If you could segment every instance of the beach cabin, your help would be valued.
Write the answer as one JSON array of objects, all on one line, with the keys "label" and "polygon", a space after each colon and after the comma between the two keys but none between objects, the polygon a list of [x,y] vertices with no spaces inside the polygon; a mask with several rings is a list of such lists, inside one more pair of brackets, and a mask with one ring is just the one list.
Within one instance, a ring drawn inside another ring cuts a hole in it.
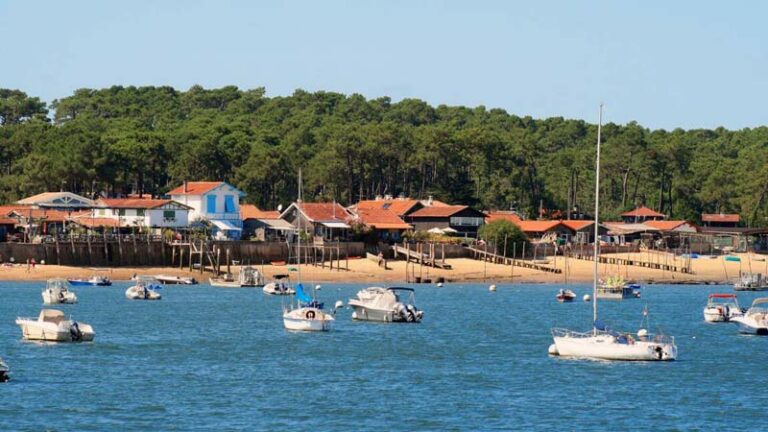
[{"label": "beach cabin", "polygon": [[485,222],[486,214],[469,206],[457,205],[432,205],[434,206],[424,207],[404,217],[405,222],[409,223],[418,231],[430,231],[435,232],[439,230],[446,234],[450,233],[462,236],[476,237],[478,230]]},{"label": "beach cabin", "polygon": [[10,212],[7,216],[16,220],[16,227],[24,236],[26,242],[33,242],[38,236],[55,235],[64,232],[66,220],[73,212],[68,210],[64,210],[49,208],[36,208],[32,206],[21,206]]},{"label": "beach cabin", "polygon": [[[590,244],[594,243],[594,221],[588,220],[562,220],[561,223],[566,227],[570,229],[573,233],[573,234],[565,239],[572,244]],[[598,226],[598,236],[607,236],[608,230],[604,225],[600,224]]]},{"label": "beach cabin", "polygon": [[413,226],[402,220],[394,211],[383,208],[359,208],[354,215],[354,221],[362,224],[373,231],[378,239],[382,241],[400,241],[402,235],[405,231],[413,229]]},{"label": "beach cabin", "polygon": [[251,204],[242,204],[240,208],[243,225],[243,239],[249,239],[259,241],[285,241],[288,235],[296,230],[295,227],[288,222],[280,218],[280,212],[262,210]]},{"label": "beach cabin", "polygon": [[702,225],[706,227],[729,228],[737,228],[740,224],[740,214],[725,214],[721,213],[719,214],[701,214]]},{"label": "beach cabin", "polygon": [[[104,198],[96,201],[96,208],[91,210],[90,215],[92,219],[99,219],[99,223],[104,223],[103,226],[124,228],[133,227],[141,227],[157,229],[167,228],[176,229],[182,229],[188,227],[191,207],[168,199],[113,198]],[[81,224],[93,228],[94,223],[87,222],[88,216],[80,215],[72,218]],[[102,219],[114,221],[108,222],[102,221]]]},{"label": "beach cabin", "polygon": [[625,212],[621,214],[622,221],[625,223],[642,223],[647,221],[656,220],[663,220],[667,217],[663,214],[655,211],[645,206],[640,206],[631,211]]},{"label": "beach cabin", "polygon": [[210,223],[213,237],[221,240],[228,239],[233,240],[240,239],[242,234],[242,220],[240,212],[240,198],[246,196],[244,192],[225,182],[185,182],[182,185],[168,192],[171,200],[189,207],[189,221],[191,225],[198,221],[204,220]]},{"label": "beach cabin", "polygon": [[303,231],[311,234],[314,238],[314,242],[319,243],[326,241],[344,241],[348,239],[350,234],[350,227],[349,223],[352,218],[352,214],[347,211],[344,207],[334,202],[310,203],[302,202],[300,203],[293,203],[281,213],[280,218],[290,223],[293,227],[297,227],[300,222]]},{"label": "beach cabin", "polygon": [[544,237],[553,232],[556,238],[565,240],[574,235],[573,231],[559,221],[541,220],[521,220],[515,224],[527,235],[525,236],[534,241],[540,240]]}]

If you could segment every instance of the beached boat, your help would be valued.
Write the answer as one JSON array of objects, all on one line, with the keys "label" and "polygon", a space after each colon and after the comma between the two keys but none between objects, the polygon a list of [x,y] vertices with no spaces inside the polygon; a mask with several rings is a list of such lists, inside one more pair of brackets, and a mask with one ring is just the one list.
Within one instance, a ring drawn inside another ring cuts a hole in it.
[{"label": "beached boat", "polygon": [[[596,241],[593,250],[593,309],[592,330],[587,332],[580,332],[559,328],[552,329],[553,343],[548,350],[550,354],[565,357],[599,360],[638,361],[659,361],[674,360],[677,356],[677,349],[673,337],[662,335],[653,335],[641,328],[637,333],[637,339],[628,333],[611,330],[598,321],[598,307],[599,241]],[[600,153],[602,118],[602,104],[600,110],[600,119],[598,124],[595,190],[594,238],[599,240]],[[644,320],[648,319],[647,310],[644,310]]]},{"label": "beached boat", "polygon": [[560,289],[556,295],[556,300],[559,302],[572,302],[576,297],[576,295],[572,290],[568,289]]},{"label": "beached boat", "polygon": [[730,322],[734,317],[742,316],[744,312],[739,305],[735,294],[723,293],[717,293],[708,295],[708,302],[703,312],[705,321],[710,322]]},{"label": "beached boat", "polygon": [[9,373],[10,369],[8,365],[0,358],[0,382],[7,382],[10,378]]},{"label": "beached boat", "polygon": [[288,274],[278,274],[273,277],[275,280],[263,286],[263,290],[264,294],[273,295],[294,295],[296,291],[292,288],[290,282],[290,278]]},{"label": "beached boat", "polygon": [[66,279],[57,278],[46,280],[46,288],[41,292],[44,304],[72,304],[77,303],[77,297],[75,293],[68,290]]},{"label": "beached boat", "polygon": [[126,298],[133,300],[159,300],[163,297],[156,291],[162,288],[161,284],[155,278],[146,276],[140,276],[136,278],[136,283],[125,291]]},{"label": "beached boat", "polygon": [[236,278],[233,274],[228,274],[218,277],[213,277],[209,279],[210,285],[218,287],[231,287],[235,288],[244,287],[256,287],[263,286],[263,277],[256,269],[250,266],[246,266],[241,268]]},{"label": "beached boat", "polygon": [[739,324],[739,332],[744,334],[763,335],[768,335],[768,298],[763,297],[755,299],[750,307],[743,316],[732,317],[731,321]]},{"label": "beached boat", "polygon": [[620,276],[613,276],[607,278],[599,283],[597,288],[596,297],[597,299],[610,300],[620,300],[632,298],[635,298],[635,289],[631,286]]},{"label": "beached boat", "polygon": [[[348,305],[353,308],[352,318],[357,320],[387,322],[410,323],[420,323],[423,317],[423,312],[415,307],[415,292],[412,288],[394,287],[389,288],[375,287],[369,287],[358,292],[355,298],[349,300]],[[402,300],[403,295],[409,296],[407,301]]]},{"label": "beached boat", "polygon": [[768,279],[766,278],[760,273],[742,272],[738,280],[734,284],[734,291],[763,291],[768,290]]},{"label": "beached boat", "polygon": [[171,284],[189,285],[193,285],[198,284],[197,280],[193,277],[180,276],[164,275],[155,275],[154,278],[155,279],[162,284],[166,284],[173,285]]},{"label": "beached boat", "polygon": [[83,342],[92,341],[96,334],[90,325],[80,322],[66,319],[63,311],[52,309],[42,309],[37,319],[20,317],[16,319],[16,324],[20,326],[24,340],[31,340],[55,342]]},{"label": "beached boat", "polygon": [[82,278],[68,279],[68,283],[73,286],[111,286],[112,284],[108,276],[93,275],[88,278]]},{"label": "beached boat", "polygon": [[[301,253],[297,254],[297,264],[296,269],[298,282],[295,288],[294,298],[296,303],[290,301],[283,305],[283,317],[284,327],[289,330],[300,331],[330,331],[332,324],[335,320],[334,316],[322,310],[322,305],[318,304],[314,289],[311,297],[306,294],[301,283]],[[302,173],[299,169],[299,182],[297,203],[301,204],[302,200]],[[297,218],[297,231],[301,234],[301,217]],[[301,235],[297,236],[297,250],[301,251]],[[265,285],[264,292],[268,289]]]}]

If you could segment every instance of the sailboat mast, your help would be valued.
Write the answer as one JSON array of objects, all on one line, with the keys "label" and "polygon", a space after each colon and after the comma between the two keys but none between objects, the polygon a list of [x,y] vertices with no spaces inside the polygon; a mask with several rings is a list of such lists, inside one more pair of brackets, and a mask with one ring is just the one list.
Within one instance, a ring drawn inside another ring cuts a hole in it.
[{"label": "sailboat mast", "polygon": [[595,195],[594,226],[593,269],[593,323],[597,322],[597,298],[598,270],[599,249],[600,245],[599,234],[599,212],[600,168],[600,156],[601,134],[603,107],[601,102],[599,110],[599,117],[597,139],[596,166]]},{"label": "sailboat mast", "polygon": [[298,197],[297,201],[298,205],[297,212],[297,228],[298,232],[297,243],[297,275],[298,283],[301,283],[301,221],[301,212],[300,208],[302,204],[302,171],[300,167],[298,175]]}]

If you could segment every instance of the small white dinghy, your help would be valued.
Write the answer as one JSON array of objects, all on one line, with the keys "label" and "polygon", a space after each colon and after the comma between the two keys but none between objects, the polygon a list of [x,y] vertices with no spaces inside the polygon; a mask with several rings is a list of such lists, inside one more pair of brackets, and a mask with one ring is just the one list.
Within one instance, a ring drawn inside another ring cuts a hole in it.
[{"label": "small white dinghy", "polygon": [[741,316],[745,313],[739,306],[736,294],[722,293],[716,293],[708,295],[708,302],[703,312],[705,321],[708,322],[729,322],[736,317]]},{"label": "small white dinghy", "polygon": [[68,289],[68,281],[61,278],[47,280],[46,287],[42,292],[43,303],[48,305],[53,304],[72,304],[77,303],[77,298],[76,294]]},{"label": "small white dinghy", "polygon": [[31,340],[55,342],[83,342],[92,341],[96,334],[90,325],[84,323],[66,319],[63,311],[52,309],[42,309],[37,319],[20,317],[16,319],[16,324],[20,326],[24,340]]},{"label": "small white dinghy", "polygon": [[288,274],[278,274],[274,276],[274,281],[264,285],[263,290],[264,294],[271,295],[294,295],[296,291],[291,287],[289,276]]},{"label": "small white dinghy", "polygon": [[[421,322],[424,312],[417,309],[415,305],[415,292],[412,288],[394,287],[389,288],[375,287],[370,287],[357,292],[356,297],[348,300],[348,305],[353,308],[352,318],[356,320],[384,322],[415,323]],[[403,301],[401,297],[405,293],[408,297],[408,301]]]},{"label": "small white dinghy", "polygon": [[763,335],[768,335],[768,298],[764,297],[755,299],[751,306],[743,316],[738,316],[731,319],[731,321],[739,324],[739,332],[744,334]]},{"label": "small white dinghy", "polygon": [[156,290],[161,289],[162,288],[160,284],[155,278],[146,276],[138,276],[136,279],[136,284],[128,288],[125,293],[126,297],[131,300],[159,300],[163,297]]},{"label": "small white dinghy", "polygon": [[560,289],[556,295],[556,300],[559,302],[572,302],[576,297],[576,295],[572,290],[568,289]]}]

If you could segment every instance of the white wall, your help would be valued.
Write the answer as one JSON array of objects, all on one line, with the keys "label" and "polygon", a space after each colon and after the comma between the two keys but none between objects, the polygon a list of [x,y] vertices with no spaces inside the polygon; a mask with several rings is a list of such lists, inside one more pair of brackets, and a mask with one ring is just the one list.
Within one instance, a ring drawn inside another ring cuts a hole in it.
[{"label": "white wall", "polygon": [[115,220],[120,220],[123,225],[130,226],[162,227],[177,228],[188,227],[189,218],[189,211],[185,209],[174,209],[176,217],[175,220],[169,221],[164,220],[164,213],[165,209],[160,208],[156,209],[148,209],[144,211],[144,216],[138,216],[138,209],[124,209],[124,215],[118,215],[118,209],[106,208],[92,209],[93,216],[99,218],[107,218]]},{"label": "white wall", "polygon": [[[223,220],[230,219],[240,221],[240,215],[239,192],[234,188],[226,184],[202,195],[172,195],[170,199],[189,206],[193,208],[189,215],[189,220],[193,221],[199,217]],[[231,195],[233,198],[235,212],[231,213],[225,213],[225,196]],[[209,194],[216,196],[216,205],[215,212],[209,212],[207,208],[208,198]]]}]

